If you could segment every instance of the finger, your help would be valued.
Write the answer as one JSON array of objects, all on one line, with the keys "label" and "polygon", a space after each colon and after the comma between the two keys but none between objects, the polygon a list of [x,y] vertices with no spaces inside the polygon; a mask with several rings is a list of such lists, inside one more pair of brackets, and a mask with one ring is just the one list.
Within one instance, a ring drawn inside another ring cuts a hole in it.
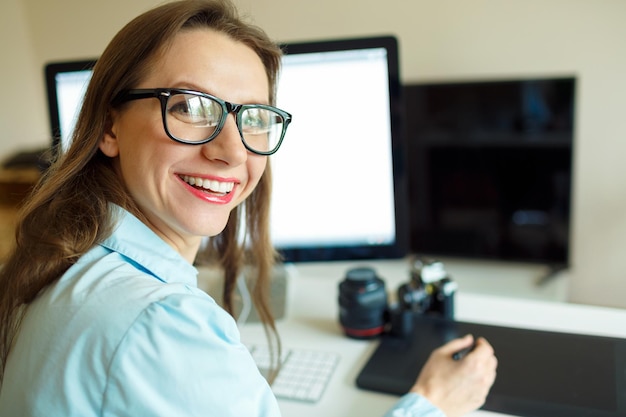
[{"label": "finger", "polygon": [[474,351],[473,353],[478,355],[485,356],[493,356],[494,354],[494,350],[492,346],[485,338],[481,337],[480,337],[476,339],[476,341]]}]

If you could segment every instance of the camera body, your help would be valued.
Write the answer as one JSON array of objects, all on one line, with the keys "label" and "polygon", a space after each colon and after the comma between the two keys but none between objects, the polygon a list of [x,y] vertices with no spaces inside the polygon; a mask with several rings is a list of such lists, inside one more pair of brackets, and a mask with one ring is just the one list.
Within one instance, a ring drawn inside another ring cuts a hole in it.
[{"label": "camera body", "polygon": [[348,270],[344,279],[339,285],[339,320],[345,334],[350,338],[365,339],[376,337],[384,333],[389,333],[401,336],[412,332],[412,316],[431,314],[450,319],[454,319],[454,295],[458,286],[449,276],[441,262],[425,262],[417,260],[412,263],[409,281],[401,285],[397,290],[397,301],[393,305],[389,304],[384,281],[379,277],[374,269],[369,267],[359,267]]},{"label": "camera body", "polygon": [[424,263],[419,260],[413,263],[410,275],[411,275],[410,281],[400,286],[397,291],[398,299],[401,308],[421,314],[426,314],[433,313],[443,317],[453,319],[454,317],[454,294],[457,288],[457,284],[452,281],[441,262],[432,262]]}]

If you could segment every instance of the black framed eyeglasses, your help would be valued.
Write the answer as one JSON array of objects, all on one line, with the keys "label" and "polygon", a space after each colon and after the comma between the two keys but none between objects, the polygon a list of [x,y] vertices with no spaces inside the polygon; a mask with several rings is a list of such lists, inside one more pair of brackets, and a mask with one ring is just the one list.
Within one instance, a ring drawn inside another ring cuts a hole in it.
[{"label": "black framed eyeglasses", "polygon": [[154,89],[133,89],[122,91],[112,103],[116,106],[129,101],[150,98],[159,98],[161,105],[162,118],[165,132],[172,139],[180,143],[196,145],[207,143],[216,137],[221,131],[226,121],[228,114],[234,113],[238,129],[244,146],[251,152],[261,155],[270,155],[276,152],[280,146],[292,117],[289,113],[273,106],[262,104],[234,104],[208,94],[192,90],[167,88],[156,88]]}]

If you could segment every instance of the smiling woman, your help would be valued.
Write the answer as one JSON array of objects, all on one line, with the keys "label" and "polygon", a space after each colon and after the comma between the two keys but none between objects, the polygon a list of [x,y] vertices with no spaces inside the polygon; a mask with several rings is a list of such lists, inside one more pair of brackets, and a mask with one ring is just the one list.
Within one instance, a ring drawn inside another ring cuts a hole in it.
[{"label": "smiling woman", "polygon": [[[196,271],[192,264],[204,236],[212,237],[208,249],[225,269],[224,306],[230,308],[232,291],[244,258],[244,250],[239,241],[239,218],[245,216],[249,252],[245,256],[257,269],[257,287],[253,292],[259,313],[276,345],[277,340],[265,294],[270,270],[275,258],[267,232],[270,172],[266,155],[279,149],[290,115],[272,106],[281,51],[262,31],[240,20],[232,4],[218,0],[170,2],[135,19],[119,32],[98,60],[77,122],[72,145],[46,173],[25,206],[17,230],[17,244],[0,273],[0,361],[4,375],[0,400],[0,415],[35,415],[43,403],[47,415],[92,415],[92,411],[127,406],[133,415],[166,415],[199,414],[237,415],[276,414],[276,402],[238,338],[233,320],[204,293],[196,288]],[[219,104],[219,129],[196,144],[184,144],[169,135],[169,114],[182,114],[165,99],[115,100],[138,89],[195,90],[190,95]],[[157,383],[166,380],[169,387],[183,387],[192,380],[205,392],[216,383],[238,388],[229,391],[233,401],[204,394],[178,405],[177,392]],[[271,147],[246,141],[240,130],[249,131],[254,109],[264,109],[273,132]],[[146,380],[155,381],[151,389],[169,391],[176,411],[147,399]],[[109,396],[111,404],[94,404],[89,392],[115,392],[118,388],[133,405]],[[262,398],[252,411],[235,399],[245,395]],[[204,383],[221,369],[229,369],[228,377]],[[57,357],[36,346],[56,346]],[[206,329],[199,334],[183,330],[198,327]],[[168,376],[149,378],[150,370]],[[243,103],[238,108],[225,102]],[[184,349],[186,360],[177,354]]]},{"label": "smiling woman", "polygon": [[[232,290],[246,262],[257,275],[252,293],[258,314],[265,325],[276,358],[280,357],[280,345],[267,300],[269,274],[276,257],[269,238],[270,169],[267,156],[278,151],[292,116],[274,105],[281,50],[260,30],[240,20],[232,4],[224,0],[185,0],[164,4],[134,19],[115,36],[95,65],[69,148],[49,169],[26,202],[17,227],[16,247],[0,272],[0,363],[3,374],[0,392],[0,416],[279,416],[278,403],[240,338],[232,313]],[[485,340],[458,365],[447,352],[469,346],[472,338],[464,338],[438,352],[416,384],[392,412],[442,416],[435,403],[451,417],[481,405],[495,375],[495,356]],[[208,255],[224,270],[223,308],[198,287],[194,261],[206,236]]]}]

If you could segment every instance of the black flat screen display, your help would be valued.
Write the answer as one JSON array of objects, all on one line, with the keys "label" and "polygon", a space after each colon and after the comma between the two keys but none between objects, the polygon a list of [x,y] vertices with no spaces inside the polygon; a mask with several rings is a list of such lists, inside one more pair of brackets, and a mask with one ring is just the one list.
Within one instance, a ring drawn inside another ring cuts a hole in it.
[{"label": "black flat screen display", "polygon": [[409,212],[411,228],[411,252],[423,255],[541,263],[561,268],[568,265],[574,140],[576,79],[572,77],[409,84],[404,87],[409,185]]}]

